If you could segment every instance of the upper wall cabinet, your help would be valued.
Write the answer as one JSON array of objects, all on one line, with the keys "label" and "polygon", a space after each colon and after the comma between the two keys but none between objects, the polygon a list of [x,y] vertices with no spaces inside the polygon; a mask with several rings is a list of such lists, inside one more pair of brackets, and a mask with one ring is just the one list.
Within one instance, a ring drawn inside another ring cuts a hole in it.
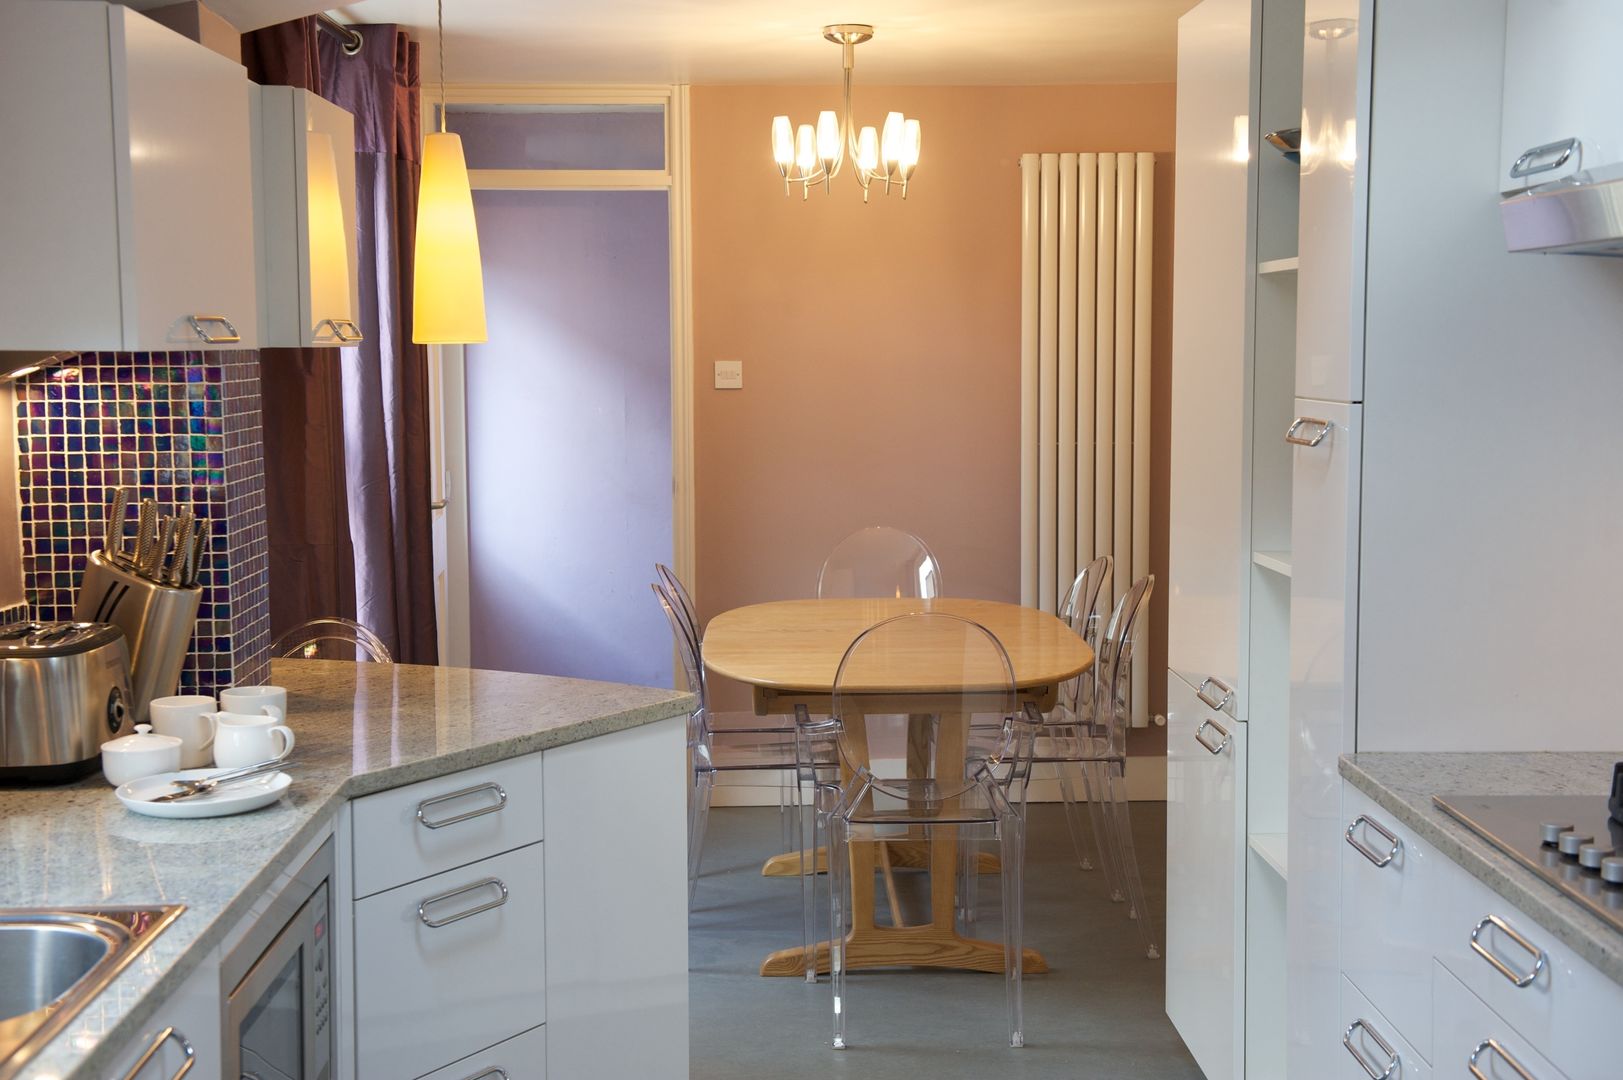
[{"label": "upper wall cabinet", "polygon": [[255,347],[257,326],[248,82],[243,68],[130,9],[101,3],[24,1],[0,4],[0,132],[4,132],[4,162],[0,175],[0,349],[166,350]]},{"label": "upper wall cabinet", "polygon": [[262,346],[302,347],[353,344],[361,340],[357,278],[354,133],[352,114],[307,91],[286,87],[255,87],[255,211],[259,260],[259,338]]}]

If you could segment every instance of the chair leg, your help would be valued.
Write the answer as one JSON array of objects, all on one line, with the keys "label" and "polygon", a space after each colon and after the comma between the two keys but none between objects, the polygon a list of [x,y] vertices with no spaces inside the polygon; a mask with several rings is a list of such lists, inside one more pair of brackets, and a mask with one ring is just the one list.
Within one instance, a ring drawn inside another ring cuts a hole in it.
[{"label": "chair leg", "polygon": [[1105,781],[1109,789],[1121,857],[1123,874],[1129,893],[1129,916],[1137,922],[1149,958],[1154,959],[1160,956],[1155,940],[1152,921],[1136,859],[1132,838],[1124,772],[1121,763],[1111,763],[1104,767]]},{"label": "chair leg", "polygon": [[688,860],[690,904],[693,897],[700,871],[709,810],[714,783],[714,772],[707,770],[697,772],[689,810]]},{"label": "chair leg", "polygon": [[1005,816],[1000,825],[1002,890],[1006,986],[1006,993],[1011,1047],[1023,1047],[1023,877],[1024,833],[1023,823],[1016,815]]},{"label": "chair leg", "polygon": [[832,1044],[835,1049],[844,1049],[846,1045],[846,974],[844,966],[845,914],[849,874],[847,825],[835,814],[830,814],[826,824],[830,877],[831,912],[830,925],[829,956],[833,1012]]},{"label": "chair leg", "polygon": [[[1091,871],[1094,867],[1087,849],[1081,817],[1082,809],[1078,806],[1074,786],[1063,763],[1056,767],[1068,830],[1080,869],[1084,871]],[[1025,808],[1022,801],[1022,813]]]},{"label": "chair leg", "polygon": [[1125,897],[1121,876],[1119,858],[1114,830],[1111,824],[1104,779],[1096,762],[1079,763],[1078,770],[1083,780],[1087,798],[1095,849],[1099,852],[1105,875],[1108,894],[1112,902],[1123,902]]},{"label": "chair leg", "polygon": [[979,846],[966,830],[960,830],[959,843],[958,887],[956,891],[958,909],[956,914],[966,935],[978,920],[978,894]]},{"label": "chair leg", "polygon": [[820,804],[823,789],[813,780],[808,782],[797,777],[797,786],[804,789],[799,817],[800,835],[800,880],[802,905],[804,976],[806,982],[817,982],[816,956],[816,857],[818,817],[822,811]]}]

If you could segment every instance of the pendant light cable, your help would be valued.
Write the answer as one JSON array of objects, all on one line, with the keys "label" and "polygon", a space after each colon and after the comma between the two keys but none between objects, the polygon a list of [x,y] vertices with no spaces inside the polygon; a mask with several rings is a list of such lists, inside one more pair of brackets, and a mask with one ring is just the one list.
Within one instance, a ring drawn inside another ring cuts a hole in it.
[{"label": "pendant light cable", "polygon": [[437,29],[439,64],[440,100],[440,129],[442,133],[447,131],[445,76],[444,32],[443,27],[443,0],[437,0],[436,4],[437,12]]}]

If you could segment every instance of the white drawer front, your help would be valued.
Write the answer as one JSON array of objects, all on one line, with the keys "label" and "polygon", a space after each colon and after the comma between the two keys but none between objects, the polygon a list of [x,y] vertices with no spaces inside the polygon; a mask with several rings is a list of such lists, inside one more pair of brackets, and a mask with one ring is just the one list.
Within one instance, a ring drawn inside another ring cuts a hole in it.
[{"label": "white drawer front", "polygon": [[1429,1080],[1431,1069],[1420,1052],[1379,1009],[1344,977],[1340,981],[1340,1021],[1336,1038],[1342,1043],[1334,1080],[1368,1080],[1371,1076],[1388,1080]]},{"label": "white drawer front", "polygon": [[354,904],[354,935],[356,955],[356,1047],[361,1077],[415,1077],[541,1024],[545,1019],[545,942],[543,844],[536,844],[371,896]]},{"label": "white drawer front", "polygon": [[[1450,863],[1437,879],[1444,884],[1437,907],[1436,947],[1438,960],[1489,1007],[1574,1078],[1623,1076],[1612,1052],[1604,1069],[1592,1056],[1598,1043],[1613,1041],[1623,1014],[1623,988],[1583,961],[1551,934],[1457,865]],[[1505,972],[1472,946],[1472,931],[1491,916],[1499,921],[1483,924],[1476,943],[1505,967]],[[1521,945],[1513,935],[1519,935],[1528,945]],[[1513,976],[1528,983],[1519,987]]]},{"label": "white drawer front", "polygon": [[[1564,1076],[1521,1034],[1441,965],[1434,965],[1434,1063],[1436,1076],[1469,1078],[1479,1075],[1487,1080],[1567,1080]],[[1597,1042],[1604,1040],[1598,1031],[1593,1033]]]},{"label": "white drawer front", "polygon": [[352,803],[356,899],[542,840],[543,836],[543,755],[536,753],[357,799]]},{"label": "white drawer front", "polygon": [[1431,989],[1433,956],[1431,884],[1439,856],[1363,793],[1344,784],[1341,847],[1341,969],[1376,1008],[1399,1024],[1400,1034],[1429,1059],[1431,1051]]},{"label": "white drawer front", "polygon": [[425,1076],[420,1080],[544,1080],[546,1073],[546,1027],[540,1026]]}]

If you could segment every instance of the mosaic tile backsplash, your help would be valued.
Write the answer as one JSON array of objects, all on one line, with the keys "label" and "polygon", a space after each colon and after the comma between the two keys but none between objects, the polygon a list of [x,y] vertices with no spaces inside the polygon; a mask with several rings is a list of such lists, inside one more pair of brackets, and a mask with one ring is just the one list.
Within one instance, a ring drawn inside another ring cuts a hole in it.
[{"label": "mosaic tile backsplash", "polygon": [[[269,669],[268,556],[258,359],[255,351],[83,354],[76,364],[27,377],[17,383],[17,432],[25,588],[35,619],[71,619],[88,552],[102,547],[106,502],[113,487],[133,487],[142,498],[155,498],[167,515],[187,506],[208,525],[210,540],[199,582],[203,589],[197,627],[181,677],[180,693],[212,693],[231,685],[266,682]],[[133,545],[136,505],[130,505],[126,534]]]}]

